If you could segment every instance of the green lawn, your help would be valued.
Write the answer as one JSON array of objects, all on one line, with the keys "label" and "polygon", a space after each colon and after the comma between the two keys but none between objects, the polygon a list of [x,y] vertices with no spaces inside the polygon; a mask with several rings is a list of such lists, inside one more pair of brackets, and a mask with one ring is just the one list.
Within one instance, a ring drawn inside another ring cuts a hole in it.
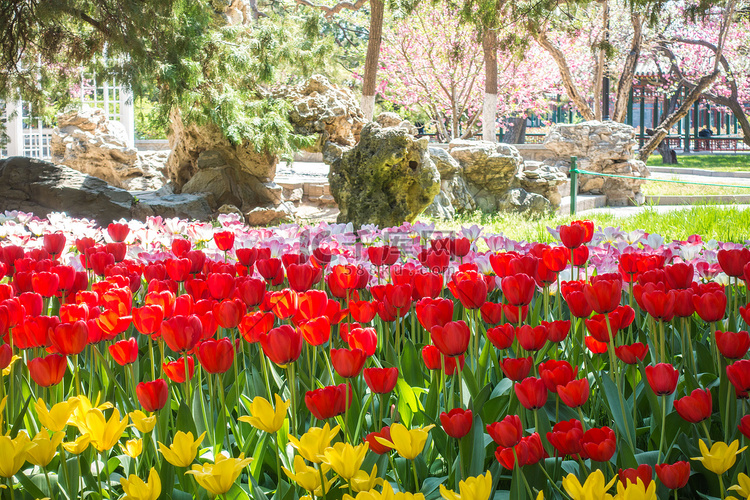
[{"label": "green lawn", "polygon": [[[750,154],[739,154],[716,155],[682,155],[678,154],[678,165],[666,165],[670,167],[694,168],[724,171],[746,171],[750,172]],[[647,163],[648,166],[663,166],[661,155],[655,154],[650,157]]]},{"label": "green lawn", "polygon": [[464,226],[475,224],[483,226],[487,232],[502,233],[506,236],[516,240],[544,242],[553,242],[552,236],[547,230],[548,226],[554,228],[576,218],[580,219],[587,218],[593,220],[597,227],[615,226],[627,231],[644,228],[647,232],[660,234],[668,240],[686,240],[691,234],[700,234],[705,240],[714,239],[722,241],[744,242],[750,238],[750,209],[738,208],[721,208],[710,206],[692,206],[694,207],[659,214],[654,210],[648,209],[636,215],[624,217],[617,217],[611,214],[602,214],[580,215],[576,217],[564,216],[550,216],[534,219],[514,214],[485,214],[478,212],[464,215],[453,221],[439,221],[423,217],[419,219],[425,222],[435,222],[439,230],[457,230]]}]

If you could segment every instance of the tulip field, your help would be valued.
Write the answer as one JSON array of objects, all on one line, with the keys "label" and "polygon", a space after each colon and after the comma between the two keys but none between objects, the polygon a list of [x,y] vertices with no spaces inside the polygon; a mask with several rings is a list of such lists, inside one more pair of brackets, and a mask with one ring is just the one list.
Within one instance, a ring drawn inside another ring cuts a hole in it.
[{"label": "tulip field", "polygon": [[45,220],[23,213],[7,213],[0,217],[0,493],[4,499],[197,499],[310,500],[699,499],[750,498],[750,334],[750,247],[694,237],[671,242],[645,231],[625,232],[580,220],[551,229],[555,244],[518,242],[475,226],[444,234],[424,222],[383,229],[330,224],[248,228],[236,216],[221,216],[213,224],[161,218],[113,223],[107,227],[55,213]]}]

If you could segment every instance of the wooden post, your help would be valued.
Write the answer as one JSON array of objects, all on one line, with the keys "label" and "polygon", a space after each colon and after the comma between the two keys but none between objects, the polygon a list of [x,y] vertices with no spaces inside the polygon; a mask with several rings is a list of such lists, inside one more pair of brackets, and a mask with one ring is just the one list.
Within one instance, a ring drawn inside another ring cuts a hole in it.
[{"label": "wooden post", "polygon": [[634,97],[633,88],[631,87],[629,94],[627,112],[627,116],[626,120],[627,124],[633,126],[633,107],[634,101],[633,103]]},{"label": "wooden post", "polygon": [[699,101],[694,104],[693,116],[694,134],[695,146],[693,151],[698,151],[700,150],[698,141],[699,137],[699,124],[700,118]]}]

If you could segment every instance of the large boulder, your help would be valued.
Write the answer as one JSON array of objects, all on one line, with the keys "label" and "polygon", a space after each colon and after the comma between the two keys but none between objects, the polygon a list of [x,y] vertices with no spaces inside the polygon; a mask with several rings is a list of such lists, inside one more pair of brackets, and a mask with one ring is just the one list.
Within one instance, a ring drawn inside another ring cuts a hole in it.
[{"label": "large boulder", "polygon": [[352,222],[358,227],[365,224],[375,224],[381,227],[397,226],[405,221],[412,222],[433,200],[440,190],[440,175],[429,155],[427,138],[417,139],[400,128],[382,128],[374,121],[362,128],[359,144],[344,151],[331,165],[329,176],[330,188],[340,210],[338,222]]},{"label": "large boulder", "polygon": [[517,182],[516,176],[521,171],[523,164],[523,159],[516,148],[507,144],[482,141],[454,140],[449,145],[448,153],[460,164],[462,175],[477,207],[486,212],[493,212],[499,209],[500,201]]},{"label": "large boulder", "polygon": [[65,166],[25,157],[11,157],[0,161],[0,212],[6,210],[18,210],[32,213],[43,218],[52,212],[64,212],[71,216],[96,220],[99,224],[104,225],[121,218],[129,218],[136,199],[128,191],[108,185],[105,181]]},{"label": "large boulder", "polygon": [[163,165],[153,161],[150,156],[145,161],[141,159],[135,149],[128,147],[127,132],[119,122],[109,120],[102,109],[85,107],[81,110],[71,111],[57,115],[57,127],[53,130],[50,144],[53,162],[64,165],[89,175],[99,178],[116,187],[124,189],[159,189],[165,182]]},{"label": "large boulder", "polygon": [[321,75],[313,75],[306,81],[296,85],[279,86],[272,91],[274,97],[285,99],[291,102],[292,110],[289,117],[296,133],[304,135],[318,135],[316,143],[305,150],[311,152],[321,152],[327,141],[342,146],[353,146],[359,141],[360,132],[367,121],[354,94],[348,89],[331,83],[327,78]]},{"label": "large boulder", "polygon": [[562,195],[560,191],[560,187],[567,183],[568,179],[567,175],[559,169],[553,166],[531,161],[525,161],[523,170],[517,175],[520,187],[530,193],[538,194],[549,200],[552,206],[557,208],[561,205]]},{"label": "large boulder", "polygon": [[463,176],[461,166],[445,149],[437,147],[429,147],[430,157],[439,172],[441,181],[441,189],[431,205],[425,210],[426,214],[436,218],[451,220],[458,214],[475,210],[476,204],[470,192]]},{"label": "large boulder", "polygon": [[543,144],[557,156],[543,161],[548,166],[560,166],[567,171],[572,156],[577,156],[577,168],[593,172],[629,176],[635,179],[622,179],[599,176],[592,174],[582,174],[579,179],[579,192],[590,194],[606,194],[608,205],[622,205],[630,202],[641,203],[644,198],[640,188],[650,173],[643,162],[634,159],[634,150],[637,144],[635,128],[626,124],[609,121],[589,121],[576,124],[554,124],[550,130]]},{"label": "large boulder", "polygon": [[391,112],[382,112],[373,120],[383,127],[398,127],[402,128],[412,135],[416,135],[418,132],[417,128],[410,122],[401,118],[397,113]]}]

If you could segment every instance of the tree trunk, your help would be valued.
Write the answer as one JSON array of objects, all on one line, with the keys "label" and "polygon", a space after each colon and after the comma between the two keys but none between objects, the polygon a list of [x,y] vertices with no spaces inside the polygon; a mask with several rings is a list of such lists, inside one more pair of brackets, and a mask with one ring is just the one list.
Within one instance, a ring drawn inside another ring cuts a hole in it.
[{"label": "tree trunk", "polygon": [[509,133],[505,135],[503,142],[510,144],[521,144],[525,143],[526,126],[527,122],[526,118],[522,117],[516,117],[512,119],[512,125]]},{"label": "tree trunk", "polygon": [[738,98],[728,98],[709,94],[705,94],[704,97],[718,105],[728,107],[737,119],[743,133],[743,142],[748,145],[750,145],[750,122],[744,109],[737,99]]},{"label": "tree trunk", "polygon": [[532,27],[531,31],[534,38],[552,57],[555,61],[558,67],[566,93],[584,119],[585,120],[594,120],[595,116],[585,99],[579,92],[576,86],[563,52],[550,41],[543,30],[535,29]]},{"label": "tree trunk", "polygon": [[497,105],[497,47],[498,43],[496,30],[485,29],[482,39],[482,45],[484,57],[485,73],[485,93],[483,105],[482,120],[482,132],[483,140],[493,142],[497,141],[496,121]]},{"label": "tree trunk", "polygon": [[676,151],[669,146],[668,141],[664,140],[657,146],[657,149],[661,155],[663,164],[668,165],[678,164],[677,158]]},{"label": "tree trunk", "polygon": [[680,107],[663,120],[656,129],[653,134],[640,150],[638,158],[642,161],[646,162],[651,154],[663,140],[667,136],[670,129],[689,112],[694,103],[700,98],[703,93],[716,79],[721,72],[716,68],[712,73],[701,78],[688,94]]},{"label": "tree trunk", "polygon": [[370,0],[371,11],[369,35],[365,64],[363,82],[363,93],[361,103],[361,107],[367,120],[372,120],[373,118],[379,59],[379,55],[382,37],[382,30],[384,10],[384,4],[383,0]]},{"label": "tree trunk", "polygon": [[624,122],[627,116],[629,97],[633,81],[638,60],[640,56],[642,39],[642,20],[640,14],[635,13],[631,13],[631,21],[634,30],[633,37],[631,44],[631,49],[626,58],[621,75],[618,82],[613,115],[612,120],[616,122]]}]

